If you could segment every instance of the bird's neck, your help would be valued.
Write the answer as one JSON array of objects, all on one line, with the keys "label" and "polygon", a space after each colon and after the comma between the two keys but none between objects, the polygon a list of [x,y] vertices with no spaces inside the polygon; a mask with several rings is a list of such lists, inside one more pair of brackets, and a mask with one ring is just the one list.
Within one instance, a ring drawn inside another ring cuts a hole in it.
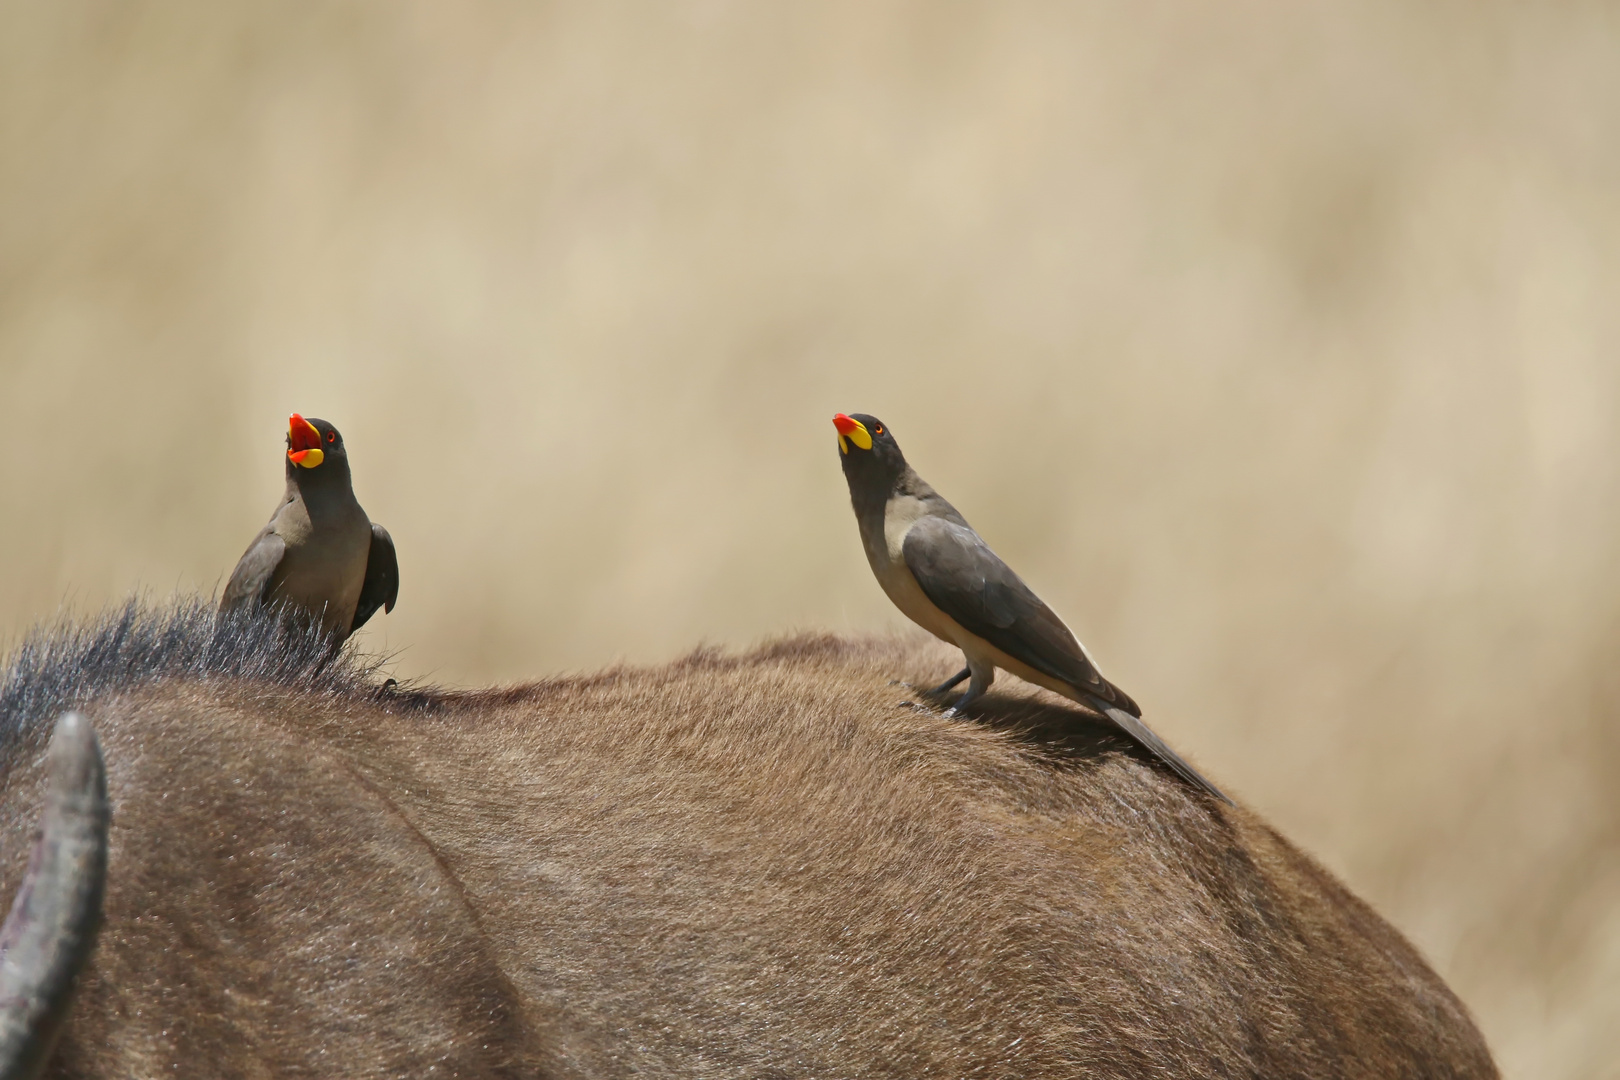
[{"label": "bird's neck", "polygon": [[910,496],[926,500],[937,497],[937,493],[907,464],[889,485],[865,487],[851,490],[852,503],[863,539],[881,544],[884,535],[886,510],[891,500],[898,496]]},{"label": "bird's neck", "polygon": [[314,470],[302,470],[302,475],[289,471],[288,480],[289,495],[296,494],[303,503],[312,521],[346,513],[356,502],[347,468],[324,465]]}]

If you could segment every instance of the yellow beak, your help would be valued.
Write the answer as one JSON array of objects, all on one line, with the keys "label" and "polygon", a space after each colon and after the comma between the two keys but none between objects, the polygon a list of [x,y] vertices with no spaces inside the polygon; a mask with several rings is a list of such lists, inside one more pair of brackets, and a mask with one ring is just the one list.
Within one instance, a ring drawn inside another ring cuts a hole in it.
[{"label": "yellow beak", "polygon": [[304,468],[313,468],[319,466],[324,461],[324,451],[320,448],[321,436],[320,431],[301,416],[295,413],[290,417],[288,433],[289,446],[288,457],[294,463]]},{"label": "yellow beak", "polygon": [[861,449],[870,450],[873,446],[871,435],[862,423],[844,414],[840,413],[835,415],[833,422],[838,432],[838,437],[841,453],[848,454],[851,442]]}]

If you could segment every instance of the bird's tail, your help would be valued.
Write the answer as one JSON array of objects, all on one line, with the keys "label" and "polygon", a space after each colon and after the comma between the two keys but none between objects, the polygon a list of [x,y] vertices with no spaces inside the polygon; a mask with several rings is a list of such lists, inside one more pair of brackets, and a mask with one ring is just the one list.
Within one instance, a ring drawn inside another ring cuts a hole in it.
[{"label": "bird's tail", "polygon": [[1231,799],[1177,754],[1137,717],[1115,706],[1104,706],[1102,710],[1106,716],[1137,742],[1167,764],[1184,779],[1230,805],[1235,805]]}]

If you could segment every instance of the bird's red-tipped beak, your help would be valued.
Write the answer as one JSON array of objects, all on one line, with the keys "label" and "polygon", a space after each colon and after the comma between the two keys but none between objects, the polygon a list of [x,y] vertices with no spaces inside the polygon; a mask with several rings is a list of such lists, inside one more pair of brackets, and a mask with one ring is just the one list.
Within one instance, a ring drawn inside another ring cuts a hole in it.
[{"label": "bird's red-tipped beak", "polygon": [[298,414],[294,413],[289,417],[288,436],[289,445],[288,456],[293,463],[305,468],[314,468],[324,461],[324,452],[321,448],[321,436],[319,430]]},{"label": "bird's red-tipped beak", "polygon": [[832,419],[837,431],[841,453],[848,454],[851,441],[862,450],[870,450],[872,446],[872,439],[870,434],[862,423],[843,413],[839,413]]}]

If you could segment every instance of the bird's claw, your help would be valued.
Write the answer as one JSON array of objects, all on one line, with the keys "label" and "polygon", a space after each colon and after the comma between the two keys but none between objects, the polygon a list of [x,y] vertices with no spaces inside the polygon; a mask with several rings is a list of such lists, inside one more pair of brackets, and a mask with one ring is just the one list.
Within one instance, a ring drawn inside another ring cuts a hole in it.
[{"label": "bird's claw", "polygon": [[965,679],[969,678],[971,674],[970,669],[964,668],[949,679],[925,692],[928,697],[943,697],[951,691]]}]

